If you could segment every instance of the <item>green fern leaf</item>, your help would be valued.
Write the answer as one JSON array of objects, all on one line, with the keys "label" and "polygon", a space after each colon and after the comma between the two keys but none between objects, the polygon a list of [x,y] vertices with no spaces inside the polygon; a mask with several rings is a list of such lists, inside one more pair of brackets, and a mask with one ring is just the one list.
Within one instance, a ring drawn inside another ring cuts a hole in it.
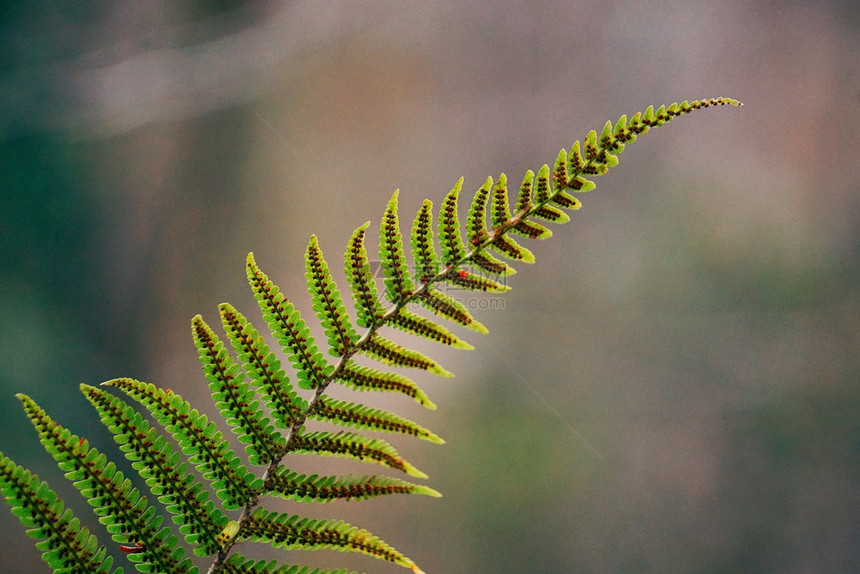
[{"label": "green fern leaf", "polygon": [[419,494],[437,497],[441,497],[440,493],[429,487],[418,485],[394,478],[379,476],[306,476],[282,467],[266,480],[266,493],[301,502],[312,502],[321,503],[339,500],[361,500],[394,494]]},{"label": "green fern leaf", "polygon": [[414,265],[414,277],[417,282],[423,284],[430,282],[432,278],[440,272],[440,263],[435,251],[433,240],[432,221],[432,202],[425,200],[418,212],[412,226],[411,243]]},{"label": "green fern leaf", "polygon": [[532,170],[527,170],[520,187],[515,207],[515,212],[518,214],[528,211],[533,207],[532,196],[535,175]]},{"label": "green fern leaf", "polygon": [[493,256],[485,251],[482,251],[474,254],[471,258],[471,263],[489,274],[505,277],[515,274],[516,270],[505,262]]},{"label": "green fern leaf", "polygon": [[[568,160],[568,154],[565,149],[561,149],[558,154],[554,165],[552,178],[556,186],[563,188],[568,186],[572,178]],[[546,181],[548,178],[544,174],[543,179],[544,182],[542,191],[535,189],[535,200],[541,203],[545,202],[547,195],[547,185]]]},{"label": "green fern leaf", "polygon": [[[493,207],[491,213],[491,217],[494,229],[504,228],[511,220],[511,215],[508,202],[507,187],[507,179],[505,174],[501,174],[498,181],[493,186],[492,195]],[[490,248],[507,257],[527,263],[534,263],[535,259],[531,251],[521,246],[508,236],[503,234],[497,234],[489,244]],[[511,228],[516,230],[516,225]]]},{"label": "green fern leaf", "polygon": [[415,302],[421,305],[434,313],[474,331],[484,334],[488,332],[487,328],[475,319],[465,306],[454,298],[435,289],[428,289],[416,294]]},{"label": "green fern leaf", "polygon": [[[552,176],[556,186],[561,188],[568,187],[573,176],[571,175],[575,170],[573,164],[578,161],[574,157],[574,153],[579,154],[578,145],[579,147],[579,141],[572,145],[570,158],[567,151],[563,147],[559,152],[555,161]],[[547,193],[546,187],[540,192],[536,187],[534,195],[536,201],[540,203],[544,203],[546,199]],[[581,165],[581,156],[578,160]]]},{"label": "green fern leaf", "polygon": [[214,422],[209,421],[205,415],[201,414],[179,395],[150,384],[127,378],[121,378],[102,383],[123,391],[146,407],[160,424],[171,434],[205,479],[209,481],[226,508],[233,509],[243,506],[260,484],[242,463],[240,458],[234,453]]},{"label": "green fern leaf", "polygon": [[361,429],[385,432],[405,434],[443,445],[445,441],[433,433],[414,422],[398,416],[388,411],[324,397],[320,397],[315,408],[309,417],[312,418]]},{"label": "green fern leaf", "polygon": [[447,329],[431,320],[411,312],[405,308],[401,308],[390,316],[390,324],[394,327],[408,333],[444,344],[456,348],[470,350],[474,348],[471,344],[462,340]]},{"label": "green fern leaf", "polygon": [[[43,551],[42,558],[56,573],[71,574],[110,573],[114,559],[107,555],[107,551],[71,511],[65,508],[63,501],[49,486],[35,475],[0,452],[0,490],[13,511],[27,531],[29,537],[39,540],[37,547]],[[122,568],[113,571],[122,574]]]},{"label": "green fern leaf", "polygon": [[197,573],[197,568],[192,565],[190,559],[182,559],[183,549],[168,528],[161,526],[163,519],[123,474],[102,454],[48,416],[34,401],[25,395],[18,394],[27,414],[40,436],[43,446],[55,459],[68,478],[93,507],[101,523],[105,525],[115,541],[121,544],[141,544],[141,552],[127,555],[139,571],[148,572],[183,573]]},{"label": "green fern leaf", "polygon": [[[494,293],[501,293],[511,290],[508,285],[481,275],[471,273],[462,269],[454,273],[449,273],[444,277],[444,281],[458,288],[466,290],[487,292]],[[499,236],[503,239],[507,238]]]},{"label": "green fern leaf", "polygon": [[[594,182],[584,179],[580,174],[569,178],[558,169],[553,175],[555,179],[555,189],[550,199],[549,167],[545,165],[539,171],[537,176],[536,195],[541,206],[533,211],[536,217],[553,220],[554,214],[562,213],[562,222],[569,220],[569,216],[557,209],[557,207],[573,210],[581,209],[581,202],[564,189],[568,188],[577,193],[588,191],[595,187]],[[580,157],[578,151],[580,143],[576,142],[571,150],[571,156]],[[565,163],[566,152],[562,149],[556,163]]]},{"label": "green fern leaf", "polygon": [[486,214],[488,201],[493,184],[493,180],[490,176],[485,182],[475,193],[467,216],[466,227],[469,240],[472,245],[477,245],[484,241],[489,236],[486,227]]},{"label": "green fern leaf", "polygon": [[412,398],[420,404],[434,411],[436,406],[423,391],[410,379],[397,373],[382,371],[358,364],[353,361],[347,361],[338,378],[337,382],[359,391],[376,391],[401,393]]},{"label": "green fern leaf", "polygon": [[432,219],[432,204],[429,200],[425,200],[414,221],[412,229],[412,249],[415,268],[415,277],[418,282],[427,285],[425,289],[417,291],[413,300],[417,303],[434,312],[475,331],[486,333],[486,328],[473,317],[464,306],[454,299],[435,290],[429,282],[441,271],[439,259],[436,254],[433,242]]},{"label": "green fern leaf", "polygon": [[[619,117],[613,130],[614,138],[618,140],[623,149],[625,138],[624,140],[624,135],[627,131],[627,118],[626,114]],[[683,106],[687,104],[685,101],[682,105]]]},{"label": "green fern leaf", "polygon": [[366,222],[354,232],[349,242],[345,256],[345,266],[347,278],[355,303],[358,325],[365,328],[372,328],[377,326],[384,314],[384,310],[380,302],[376,285],[374,281],[364,241],[365,235],[370,222]]},{"label": "green fern leaf", "polygon": [[488,179],[488,183],[492,185],[492,201],[491,220],[494,229],[503,226],[511,220],[507,190],[507,179],[505,174],[501,174],[498,180],[493,185],[492,178]]},{"label": "green fern leaf", "polygon": [[288,430],[296,422],[307,409],[307,401],[298,395],[281,366],[280,362],[269,348],[264,339],[247,319],[231,305],[226,303],[218,305],[224,329],[253,386],[261,392],[266,400],[266,405],[275,417],[275,425]]},{"label": "green fern leaf", "polygon": [[386,296],[389,301],[396,304],[400,302],[411,294],[414,288],[408,272],[408,268],[405,256],[397,211],[398,205],[398,192],[395,191],[385,211],[380,229],[379,248],[379,254],[386,290]]},{"label": "green fern leaf", "polygon": [[[535,180],[534,191],[534,200],[537,205],[545,205],[550,199],[550,187],[549,168],[546,164],[538,170]],[[566,179],[562,180],[556,180],[555,184],[557,190],[567,186],[570,179]],[[574,144],[573,149],[578,149],[579,143],[578,141]],[[565,151],[561,149],[560,156],[564,155]]]},{"label": "green fern leaf", "polygon": [[562,224],[566,223],[570,221],[569,215],[552,205],[547,204],[534,211],[532,217],[553,223]]},{"label": "green fern leaf", "polygon": [[[608,172],[609,168],[617,164],[617,159],[618,158],[599,148],[597,140],[597,134],[595,130],[591,130],[587,135],[583,143],[583,155],[586,161],[586,166],[584,173],[588,175],[597,176],[603,175]],[[609,157],[613,158],[614,162],[610,161]]]},{"label": "green fern leaf", "polygon": [[[534,171],[528,170],[525,175],[521,184],[517,199],[515,206],[515,216],[517,220],[511,230],[512,232],[524,237],[532,239],[545,239],[551,237],[552,233],[549,229],[542,225],[525,219],[526,213],[531,211],[533,206],[532,199],[532,190],[534,182]],[[505,205],[508,201],[500,199],[501,205]]]},{"label": "green fern leaf", "polygon": [[[577,210],[581,208],[581,202],[576,198],[572,196],[563,190],[558,190],[551,200],[552,204],[565,209],[573,210]],[[552,206],[544,206],[548,208]]]},{"label": "green fern leaf", "polygon": [[272,512],[259,507],[248,520],[240,535],[243,539],[270,543],[274,546],[289,549],[301,549],[305,550],[326,549],[361,553],[406,567],[418,572],[415,563],[367,531],[338,520],[322,520]]},{"label": "green fern leaf", "polygon": [[446,196],[441,207],[437,228],[442,253],[441,258],[442,262],[450,266],[458,264],[468,255],[460,234],[460,227],[458,217],[458,199],[463,183],[463,178],[460,178],[450,192]]},{"label": "green fern leaf", "polygon": [[[517,234],[530,239],[546,239],[552,236],[552,232],[546,227],[538,223],[525,220],[525,214],[532,211],[533,204],[531,195],[534,181],[534,172],[528,170],[521,185],[515,209],[517,214],[520,219],[511,230]],[[548,173],[548,167],[544,166],[540,171],[545,178]],[[530,216],[544,219],[548,219],[546,216],[542,217],[537,213],[529,213]],[[563,223],[563,217],[561,217],[562,221],[552,220]],[[551,216],[551,211],[547,213]],[[563,216],[563,212],[558,212]]]},{"label": "green fern leaf", "polygon": [[619,140],[629,143],[636,140],[636,133],[644,133],[640,131],[642,127],[642,113],[637,111],[627,124],[627,132],[623,134],[618,135]]},{"label": "green fern leaf", "polygon": [[570,189],[577,193],[583,193],[594,190],[596,185],[593,181],[585,178],[582,174],[588,173],[586,167],[587,163],[582,156],[581,151],[581,143],[575,142],[567,156],[567,162],[569,175],[566,183],[559,181],[556,182],[557,186]]},{"label": "green fern leaf", "polygon": [[185,463],[179,463],[179,455],[167,441],[155,431],[139,413],[120,399],[91,386],[81,385],[81,390],[97,410],[116,441],[149,487],[151,491],[174,517],[174,522],[181,525],[180,530],[189,544],[196,546],[194,553],[201,556],[213,554],[219,550],[217,537],[229,519],[215,508],[207,492],[188,470]]},{"label": "green fern leaf", "polygon": [[430,372],[445,377],[452,377],[453,375],[432,359],[417,351],[407,349],[392,341],[375,334],[368,339],[361,352],[370,357],[382,362],[393,366],[413,368]]},{"label": "green fern leaf", "polygon": [[316,236],[312,236],[306,251],[306,274],[309,291],[312,297],[314,310],[323,327],[328,340],[331,355],[340,357],[348,354],[359,338],[347,314],[339,291],[331,275],[329,267],[323,256]]},{"label": "green fern leaf", "polygon": [[306,566],[280,565],[273,561],[266,562],[265,560],[255,561],[247,558],[238,554],[233,554],[226,564],[223,571],[227,574],[358,574],[354,572],[350,573],[347,569],[325,569]]},{"label": "green fern leaf", "polygon": [[322,431],[307,433],[300,433],[295,436],[292,451],[300,453],[313,453],[325,456],[334,456],[379,464],[421,478],[428,478],[425,474],[403,459],[391,445],[382,439],[373,439],[349,432],[340,432],[334,433]]},{"label": "green fern leaf", "polygon": [[541,224],[530,221],[520,220],[512,229],[512,231],[517,234],[530,239],[546,239],[552,236],[551,230]]},{"label": "green fern leaf", "polygon": [[259,407],[259,403],[231,355],[217,336],[198,314],[192,321],[192,333],[205,376],[210,383],[213,399],[227,423],[238,436],[240,442],[245,444],[252,465],[267,465],[281,456],[285,442]]},{"label": "green fern leaf", "polygon": [[309,330],[299,312],[259,268],[253,258],[253,254],[248,254],[247,269],[248,279],[255,297],[271,332],[281,345],[284,351],[289,354],[289,360],[295,369],[300,387],[305,389],[316,388],[324,384],[334,368],[327,364],[319,351]]}]

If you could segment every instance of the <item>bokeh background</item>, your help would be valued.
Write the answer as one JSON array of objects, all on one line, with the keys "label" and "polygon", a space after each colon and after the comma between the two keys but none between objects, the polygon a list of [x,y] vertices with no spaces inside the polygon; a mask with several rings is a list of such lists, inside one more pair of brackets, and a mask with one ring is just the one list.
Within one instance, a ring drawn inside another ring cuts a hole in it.
[{"label": "bokeh background", "polygon": [[[32,0],[3,4],[0,22],[0,450],[47,478],[82,517],[88,512],[41,446],[12,394],[24,392],[118,460],[121,456],[76,388],[127,375],[172,388],[214,413],[189,335],[189,319],[198,312],[217,325],[217,303],[228,300],[253,317],[256,307],[243,278],[247,251],[307,313],[302,256],[309,235],[316,233],[339,278],[341,253],[352,230],[368,219],[377,224],[389,195],[400,187],[402,218],[409,221],[425,197],[438,202],[461,175],[470,191],[503,170],[515,181],[594,128],[653,104],[717,96],[738,97],[746,106],[702,111],[649,134],[630,148],[556,238],[532,246],[539,262],[511,279],[513,292],[475,312],[491,331],[469,353],[422,346],[458,375],[452,380],[417,378],[441,408],[433,413],[396,398],[385,403],[446,437],[444,448],[395,440],[400,452],[428,473],[445,498],[411,497],[303,508],[275,501],[275,508],[347,519],[372,530],[433,573],[704,572],[843,573],[860,571],[860,149],[860,51],[857,2],[732,1],[328,2],[151,1],[69,3]],[[0,510],[0,563],[7,574],[48,571],[9,510]],[[329,552],[293,553],[282,561],[385,573],[403,570],[368,558]],[[367,468],[296,458],[297,469],[363,472]],[[243,553],[269,556],[248,543]]]}]

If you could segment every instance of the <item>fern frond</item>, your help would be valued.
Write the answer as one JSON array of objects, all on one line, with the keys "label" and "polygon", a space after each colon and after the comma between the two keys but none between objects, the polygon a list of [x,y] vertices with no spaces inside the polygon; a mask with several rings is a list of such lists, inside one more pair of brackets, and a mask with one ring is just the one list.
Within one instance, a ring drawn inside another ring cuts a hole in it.
[{"label": "fern frond", "polygon": [[442,252],[441,256],[442,262],[448,265],[455,265],[467,256],[467,252],[460,233],[460,227],[458,217],[458,200],[464,180],[460,178],[444,199],[438,221],[438,234]]},{"label": "fern frond", "polygon": [[357,574],[354,572],[350,572],[346,569],[338,569],[334,570],[330,569],[316,568],[309,566],[281,565],[274,561],[267,562],[264,560],[255,561],[238,554],[235,554],[230,557],[223,570],[227,574]]},{"label": "fern frond", "polygon": [[345,365],[336,381],[359,391],[376,391],[401,393],[412,398],[420,404],[432,410],[436,410],[436,405],[431,401],[421,388],[408,378],[397,373],[382,371],[358,364],[353,361],[348,361]]},{"label": "fern frond", "polygon": [[[432,219],[432,204],[429,200],[425,200],[414,221],[412,229],[412,249],[415,268],[415,278],[419,283],[428,284],[441,270],[441,264],[436,254],[433,242]],[[415,295],[414,301],[435,313],[478,332],[487,333],[486,328],[473,317],[464,306],[452,298],[439,292],[429,285],[426,289],[418,291]],[[395,316],[394,321],[397,327],[397,319],[402,317]]]},{"label": "fern frond", "polygon": [[569,215],[552,205],[547,204],[538,209],[533,213],[532,217],[544,220],[545,221],[558,224],[563,224],[570,221]]},{"label": "fern frond", "polygon": [[188,543],[195,546],[194,553],[202,556],[216,553],[220,547],[217,537],[229,519],[213,506],[208,493],[188,470],[186,463],[179,461],[180,456],[163,436],[159,435],[140,414],[120,399],[91,386],[81,385],[81,390],[100,414],[103,422],[114,436],[115,440],[149,487],[151,491],[173,516],[173,521],[181,526],[180,530]]},{"label": "fern frond", "polygon": [[[42,558],[56,573],[73,574],[99,574],[111,572],[113,560],[104,546],[100,546],[96,538],[64,504],[61,498],[49,486],[35,475],[0,452],[0,491],[24,527],[28,536],[37,540],[37,548],[42,551]],[[113,571],[122,574],[122,567]]]},{"label": "fern frond", "polygon": [[361,553],[406,567],[414,571],[418,568],[411,560],[369,532],[339,520],[324,520],[307,518],[294,515],[277,513],[258,508],[247,521],[240,535],[241,539],[270,543],[274,546],[289,549],[315,550],[320,549],[331,549],[340,551]]},{"label": "fern frond", "polygon": [[327,363],[318,349],[300,313],[259,268],[253,258],[253,254],[249,254],[247,261],[247,274],[252,290],[270,330],[289,357],[291,364],[295,368],[300,387],[306,389],[315,388],[325,384],[334,368]]},{"label": "fern frond", "polygon": [[[471,291],[477,291],[493,293],[502,293],[510,290],[509,286],[496,280],[461,269],[454,273],[449,273],[444,277],[444,281],[458,288]],[[502,235],[501,239],[506,239]]]},{"label": "fern frond", "polygon": [[[491,220],[494,229],[502,226],[509,222],[511,218],[507,190],[507,178],[505,174],[501,174],[498,180],[492,186],[492,199]],[[490,184],[493,181],[489,180]]]},{"label": "fern frond", "polygon": [[[568,180],[566,187],[558,184],[550,196],[549,177],[549,168],[545,164],[538,173],[538,187],[540,194],[542,207],[534,211],[534,216],[541,217],[545,215],[543,210],[547,208],[553,209],[554,207],[572,210],[577,210],[581,208],[581,202],[565,190],[569,189],[576,193],[581,193],[589,191],[595,188],[594,182],[578,175]],[[572,156],[581,158],[578,153],[579,142],[576,142],[571,151]],[[564,161],[565,153],[562,149],[557,162]],[[560,171],[556,171],[553,177],[563,177]]]},{"label": "fern frond", "polygon": [[471,263],[485,272],[502,277],[506,277],[515,274],[516,270],[505,262],[484,251],[474,253],[471,258]]},{"label": "fern frond", "polygon": [[407,482],[399,479],[381,476],[304,476],[281,466],[273,475],[268,478],[265,485],[266,493],[297,501],[322,503],[337,500],[363,500],[391,494],[421,494],[441,498],[441,494],[432,488]]},{"label": "fern frond", "polygon": [[514,260],[521,261],[525,263],[535,263],[535,256],[530,250],[520,245],[507,235],[500,235],[493,242],[489,244],[490,249],[494,250],[500,254]]},{"label": "fern frond", "polygon": [[262,393],[266,400],[266,405],[275,417],[275,425],[288,430],[307,409],[307,402],[297,394],[276,356],[269,348],[264,339],[247,319],[231,305],[225,303],[218,305],[224,330],[254,387]]},{"label": "fern frond", "polygon": [[323,256],[316,236],[312,236],[306,251],[306,273],[308,288],[312,298],[313,308],[323,327],[328,340],[331,355],[340,357],[348,354],[359,338],[348,316],[339,291],[331,275],[329,267]]},{"label": "fern frond", "polygon": [[530,239],[546,239],[552,236],[552,231],[548,228],[538,223],[524,220],[520,220],[512,229],[512,231],[517,234]]},{"label": "fern frond", "polygon": [[407,349],[395,342],[378,335],[374,334],[360,350],[364,354],[379,361],[393,366],[413,368],[430,372],[445,377],[453,377],[453,375],[432,359],[417,351]]},{"label": "fern frond", "polygon": [[428,289],[416,294],[414,301],[434,313],[471,330],[484,334],[488,333],[488,329],[485,326],[475,319],[465,306],[454,298],[435,289]]},{"label": "fern frond", "polygon": [[380,301],[375,281],[371,269],[364,241],[365,233],[371,222],[366,222],[353,233],[349,242],[345,256],[345,266],[347,279],[354,299],[357,316],[357,325],[366,328],[372,328],[378,325],[385,312]]},{"label": "fern frond", "polygon": [[[509,207],[507,191],[507,178],[505,174],[501,174],[492,189],[492,203],[491,218],[494,230],[504,228],[511,220],[511,213]],[[487,245],[502,255],[512,259],[522,261],[526,263],[533,263],[535,259],[531,251],[521,246],[509,236],[497,233]],[[524,222],[521,220],[516,222],[509,228],[515,232],[518,226]]]},{"label": "fern frond", "polygon": [[398,216],[398,193],[396,190],[386,208],[380,228],[379,247],[379,254],[386,290],[386,296],[389,301],[396,304],[412,294],[414,287],[410,277],[404,251]]},{"label": "fern frond", "polygon": [[529,210],[533,206],[532,199],[532,194],[535,175],[532,170],[527,170],[523,178],[517,198],[515,206],[515,212],[520,213]]},{"label": "fern frond", "polygon": [[[524,237],[531,239],[546,239],[552,236],[552,232],[546,227],[538,223],[520,219],[510,231]],[[525,175],[521,184],[517,199],[515,208],[517,213],[521,213],[529,211],[533,207],[531,196],[534,179],[534,172],[528,170]]]},{"label": "fern frond", "polygon": [[[585,167],[586,163],[581,152],[581,141],[576,141],[572,146],[569,152],[561,150],[556,162],[558,168],[553,175],[556,185],[563,188],[570,188],[576,192],[581,193],[587,192],[593,190],[596,186],[592,180],[585,179],[581,174],[586,172]],[[560,164],[566,165],[566,171],[562,173]],[[546,193],[548,197],[548,187]]]},{"label": "fern frond", "polygon": [[233,509],[243,506],[259,486],[259,479],[255,479],[231,448],[215,424],[195,409],[178,394],[133,379],[121,378],[102,383],[120,390],[139,402],[151,412],[154,417],[175,439],[184,453],[190,457],[190,461],[210,484],[226,508]]},{"label": "fern frond", "polygon": [[349,432],[340,432],[334,433],[322,431],[307,433],[298,433],[294,439],[292,451],[300,453],[313,453],[328,456],[334,456],[379,464],[421,478],[428,478],[425,474],[403,459],[389,443],[381,439],[373,439]]},{"label": "fern frond", "polygon": [[[398,392],[431,409],[436,407],[414,382],[401,374],[359,365],[358,354],[392,367],[407,367],[452,377],[438,362],[383,335],[382,330],[391,328],[456,347],[472,348],[437,320],[443,318],[480,333],[488,331],[449,290],[455,289],[489,292],[508,291],[504,278],[517,272],[501,258],[531,263],[535,255],[518,241],[551,237],[550,225],[570,221],[568,211],[581,209],[577,195],[596,188],[593,180],[618,164],[620,153],[640,135],[691,111],[717,105],[741,105],[733,99],[719,98],[645,109],[629,119],[624,115],[558,153],[553,164],[525,173],[512,206],[505,174],[486,180],[472,198],[464,231],[458,220],[458,203],[464,180],[457,182],[440,205],[434,240],[433,204],[426,199],[416,215],[409,235],[414,268],[410,274],[398,218],[398,191],[389,200],[380,226],[379,252],[385,301],[381,299],[364,242],[369,222],[352,232],[345,255],[345,271],[361,334],[357,333],[315,235],[310,239],[305,256],[305,274],[313,308],[336,363],[326,362],[300,313],[248,255],[245,272],[268,327],[295,370],[296,389],[262,335],[230,304],[219,305],[221,321],[237,359],[198,314],[192,321],[192,330],[201,363],[221,416],[244,443],[251,464],[267,466],[259,478],[251,474],[214,424],[171,391],[127,378],[106,382],[142,404],[178,443],[181,453],[137,411],[119,398],[87,385],[80,386],[126,455],[197,554],[214,554],[210,574],[347,574],[343,571],[250,560],[230,552],[238,541],[257,541],[291,549],[332,549],[362,553],[390,561],[422,573],[412,561],[366,531],[337,520],[320,520],[272,512],[259,506],[266,495],[307,502],[372,498],[389,494],[440,495],[433,489],[392,478],[375,476],[326,476],[298,474],[282,465],[287,453],[333,456],[374,463],[426,479],[385,440],[350,432],[307,431],[308,420],[348,426],[359,430],[406,434],[439,444],[445,441],[424,427],[392,412],[332,398],[325,393],[333,382],[361,391]],[[106,457],[52,419],[28,396],[18,395],[46,450],[91,505],[97,517],[139,571],[166,574],[198,572],[156,510]],[[14,512],[33,536],[46,562],[58,572],[109,572],[113,560],[47,485],[0,453],[0,488]],[[227,509],[243,509],[231,520],[210,499],[211,488]],[[413,303],[433,313],[432,318],[412,312]],[[304,399],[297,389],[314,390]],[[191,466],[207,481],[200,483]]]},{"label": "fern frond", "polygon": [[285,447],[285,442],[259,407],[259,402],[232,357],[218,337],[198,314],[192,321],[192,332],[204,373],[210,384],[213,399],[227,423],[238,436],[239,442],[245,444],[252,465],[266,465],[278,458]]},{"label": "fern frond", "polygon": [[485,182],[475,193],[470,207],[468,211],[466,226],[468,237],[471,244],[476,245],[485,240],[488,236],[488,232],[486,228],[486,213],[488,201],[493,184],[493,180],[490,176]]},{"label": "fern frond", "polygon": [[93,508],[100,521],[112,535],[113,539],[120,544],[141,544],[141,551],[128,556],[139,571],[175,573],[197,573],[189,558],[182,559],[184,549],[166,527],[162,528],[163,518],[156,514],[156,509],[146,503],[146,499],[105,456],[51,418],[30,398],[22,394],[18,394],[28,416],[39,434],[43,446],[55,459],[68,478]]},{"label": "fern frond", "polygon": [[430,431],[414,422],[398,416],[389,411],[373,408],[358,404],[333,399],[326,397],[320,397],[315,408],[309,418],[327,421],[336,424],[349,426],[360,429],[383,432],[407,434],[425,440],[443,445],[445,441]]},{"label": "fern frond", "polygon": [[432,210],[432,202],[425,199],[412,224],[411,243],[414,266],[414,278],[419,283],[426,283],[440,271],[440,263],[436,254],[433,238],[432,225],[433,221]]},{"label": "fern frond", "polygon": [[390,316],[390,324],[394,327],[408,333],[430,340],[435,341],[456,348],[470,350],[474,348],[471,344],[462,340],[446,328],[431,320],[411,312],[404,308],[400,308]]}]

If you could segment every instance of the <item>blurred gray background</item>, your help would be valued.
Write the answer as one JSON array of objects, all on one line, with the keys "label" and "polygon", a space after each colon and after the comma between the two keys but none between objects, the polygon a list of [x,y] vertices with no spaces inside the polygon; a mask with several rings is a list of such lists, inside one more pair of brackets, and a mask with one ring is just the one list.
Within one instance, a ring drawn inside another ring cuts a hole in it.
[{"label": "blurred gray background", "polygon": [[[0,332],[1,450],[47,479],[82,517],[88,510],[40,446],[13,393],[27,392],[63,423],[117,459],[122,458],[77,387],[127,375],[171,388],[214,413],[190,338],[189,319],[199,312],[215,327],[218,302],[228,300],[254,318],[256,306],[244,281],[244,256],[253,249],[262,268],[309,314],[302,257],[309,235],[315,232],[340,281],[343,248],[353,229],[368,219],[377,224],[392,190],[400,188],[401,217],[409,222],[425,197],[438,202],[461,175],[469,192],[500,171],[516,181],[604,122],[654,105],[715,96],[738,97],[745,107],[705,110],[648,134],[623,154],[620,165],[583,198],[584,208],[549,241],[530,245],[539,261],[510,279],[514,291],[475,314],[492,332],[465,335],[478,349],[468,352],[421,346],[457,375],[453,380],[417,378],[440,408],[433,413],[396,398],[381,402],[446,437],[445,447],[395,440],[400,452],[428,473],[445,498],[415,497],[309,507],[273,502],[280,510],[343,518],[370,529],[433,573],[702,572],[844,573],[860,571],[860,169],[860,51],[857,2],[552,1],[510,2],[200,2],[4,2],[0,24]],[[0,562],[7,574],[48,571],[9,510],[0,510]],[[404,570],[364,557],[330,552],[275,554],[285,561],[384,573]],[[319,472],[371,470],[296,456],[295,467]],[[271,556],[247,543],[243,554]]]}]

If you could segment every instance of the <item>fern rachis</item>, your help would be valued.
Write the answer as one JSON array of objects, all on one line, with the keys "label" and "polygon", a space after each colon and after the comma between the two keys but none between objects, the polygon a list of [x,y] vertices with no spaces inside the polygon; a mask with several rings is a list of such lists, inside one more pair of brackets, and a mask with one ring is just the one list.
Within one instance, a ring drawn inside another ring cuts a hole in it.
[{"label": "fern rachis", "polygon": [[[239,310],[225,302],[218,308],[227,343],[198,315],[192,319],[192,333],[204,373],[223,421],[245,446],[246,458],[234,452],[216,424],[174,392],[128,378],[104,382],[142,405],[161,427],[151,424],[121,397],[84,384],[81,388],[135,469],[178,527],[168,528],[144,495],[101,453],[55,421],[30,397],[18,395],[44,446],[89,503],[121,552],[142,572],[198,572],[184,551],[213,558],[208,572],[320,574],[346,571],[304,568],[250,560],[232,551],[238,541],[255,541],[289,549],[334,549],[367,554],[421,572],[414,562],[367,531],[338,520],[321,520],[267,510],[262,502],[267,495],[302,502],[363,499],[392,494],[441,495],[429,487],[386,476],[306,476],[284,466],[285,455],[301,452],[370,462],[420,478],[427,476],[401,457],[386,440],[365,435],[367,431],[410,435],[435,443],[445,442],[433,432],[390,411],[331,398],[325,391],[335,382],[362,391],[398,392],[431,409],[436,407],[415,381],[388,367],[417,369],[451,377],[439,363],[382,335],[391,328],[464,350],[473,347],[439,322],[438,317],[480,334],[488,331],[461,303],[438,287],[446,284],[473,291],[503,292],[509,289],[501,279],[517,271],[505,260],[532,263],[535,257],[518,239],[545,239],[553,235],[547,224],[564,224],[581,205],[575,195],[595,188],[592,179],[618,164],[617,155],[639,135],[691,111],[716,105],[741,105],[733,99],[720,98],[645,110],[628,119],[624,116],[559,153],[554,163],[526,173],[511,204],[506,175],[487,179],[473,196],[464,226],[460,224],[457,205],[464,180],[458,181],[442,202],[434,232],[432,202],[424,200],[409,233],[412,274],[401,234],[396,191],[383,214],[379,242],[383,298],[372,272],[364,243],[369,222],[356,229],[346,246],[345,271],[355,314],[354,323],[315,236],[307,244],[305,273],[315,315],[327,341],[328,360],[320,350],[304,318],[248,254],[246,274],[263,317],[289,363],[297,386],[256,328]],[[47,484],[0,452],[0,488],[55,572],[113,572],[113,556],[77,519]],[[308,430],[314,420],[346,427],[343,431]],[[356,362],[358,354],[381,364],[373,368]],[[433,318],[411,311],[421,305]],[[263,469],[258,476],[247,465]]]}]

